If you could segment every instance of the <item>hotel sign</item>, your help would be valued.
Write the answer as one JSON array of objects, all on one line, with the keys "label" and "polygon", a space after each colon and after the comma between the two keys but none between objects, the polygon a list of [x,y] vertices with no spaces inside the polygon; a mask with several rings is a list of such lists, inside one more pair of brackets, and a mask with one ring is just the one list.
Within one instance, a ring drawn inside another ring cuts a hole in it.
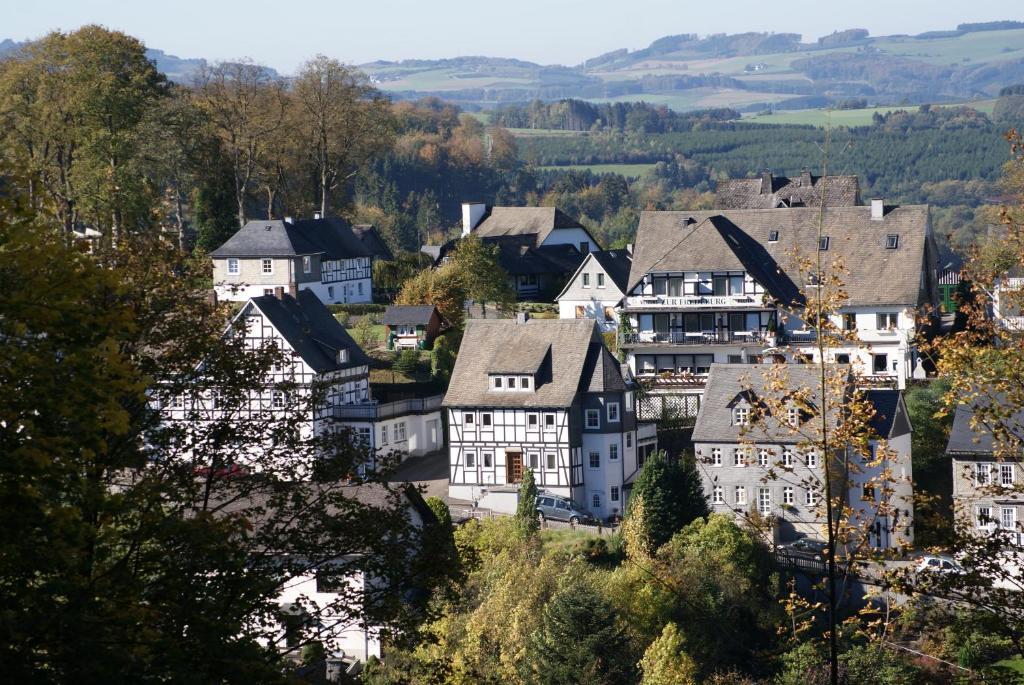
[{"label": "hotel sign", "polygon": [[695,296],[673,297],[662,297],[642,296],[630,298],[630,306],[658,306],[699,308],[708,307],[751,306],[759,305],[759,300],[752,296],[745,295],[741,296]]}]

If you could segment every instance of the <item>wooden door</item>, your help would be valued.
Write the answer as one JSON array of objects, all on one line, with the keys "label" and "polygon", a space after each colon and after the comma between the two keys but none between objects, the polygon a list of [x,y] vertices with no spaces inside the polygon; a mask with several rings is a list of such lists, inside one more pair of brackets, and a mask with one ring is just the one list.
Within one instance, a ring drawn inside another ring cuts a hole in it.
[{"label": "wooden door", "polygon": [[515,484],[521,482],[523,474],[523,459],[521,451],[506,451],[506,482],[509,484]]}]

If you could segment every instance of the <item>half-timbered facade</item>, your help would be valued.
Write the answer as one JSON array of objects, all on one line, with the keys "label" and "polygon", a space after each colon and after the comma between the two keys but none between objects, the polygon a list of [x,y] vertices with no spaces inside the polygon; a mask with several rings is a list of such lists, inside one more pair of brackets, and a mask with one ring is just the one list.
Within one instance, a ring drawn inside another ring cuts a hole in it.
[{"label": "half-timbered facade", "polygon": [[220,299],[243,302],[257,296],[271,294],[279,287],[292,294],[302,290],[311,290],[325,303],[372,303],[372,251],[352,230],[348,223],[339,218],[321,219],[308,220],[251,220],[221,246],[212,252],[215,291]]},{"label": "half-timbered facade", "polygon": [[826,361],[850,365],[859,378],[903,387],[919,362],[914,341],[921,325],[917,316],[938,302],[936,255],[927,206],[892,207],[875,200],[870,207],[805,207],[753,210],[646,212],[642,213],[624,306],[629,324],[621,330],[621,343],[633,374],[664,382],[661,391],[697,394],[713,363],[745,364],[779,356],[819,362],[814,330],[802,319],[804,303],[821,288],[808,266],[819,254],[827,272],[838,262],[847,297],[832,320],[836,327],[849,331],[858,341],[830,347]]},{"label": "half-timbered facade", "polygon": [[620,515],[624,511],[625,485],[638,467],[638,448],[648,452],[656,439],[652,431],[642,430],[644,444],[641,448],[633,404],[633,391],[627,386],[618,363],[604,345],[594,320],[519,320],[469,320],[444,405],[448,418],[450,466],[449,496],[457,499],[476,500],[491,487],[517,484],[525,470],[530,468],[540,489],[571,498],[600,519]]},{"label": "half-timbered facade", "polygon": [[[790,365],[782,375],[773,376],[770,365],[757,364],[748,366],[713,364],[692,437],[704,490],[712,512],[730,513],[741,519],[755,515],[772,518],[783,541],[805,536],[824,538],[826,522],[824,504],[825,469],[832,468],[833,485],[851,509],[851,525],[865,532],[872,547],[893,548],[913,542],[913,498],[910,437],[911,428],[900,390],[871,390],[866,396],[875,408],[870,442],[873,458],[867,461],[855,454],[846,455],[857,464],[840,469],[843,460],[806,446],[815,433],[822,401],[820,392],[810,392],[806,403],[787,405],[776,386],[782,380],[790,388],[820,388],[820,368],[815,365]],[[848,393],[854,390],[853,378],[843,369]],[[784,416],[771,416],[768,407],[783,410]],[[827,417],[832,427],[838,419],[834,414]]]}]

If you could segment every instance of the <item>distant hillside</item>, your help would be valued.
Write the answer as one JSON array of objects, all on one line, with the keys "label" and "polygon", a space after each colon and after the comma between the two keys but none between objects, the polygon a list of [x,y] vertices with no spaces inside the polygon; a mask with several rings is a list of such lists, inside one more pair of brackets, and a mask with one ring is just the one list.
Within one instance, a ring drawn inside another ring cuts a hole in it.
[{"label": "distant hillside", "polygon": [[[167,76],[170,80],[181,83],[188,83],[207,62],[204,58],[183,58],[170,54],[158,49],[148,48],[146,52],[147,57],[155,62],[157,68]],[[8,38],[0,41],[0,58],[18,51],[26,43],[14,41]],[[274,70],[270,69],[270,73],[277,74]]]},{"label": "distant hillside", "polygon": [[1024,22],[1003,21],[960,25],[953,30],[909,35],[871,37],[866,29],[845,29],[805,44],[799,34],[748,33],[704,36],[681,34],[662,37],[641,50],[618,49],[593,57],[574,67],[543,65],[517,60],[480,57],[369,63],[361,66],[381,87],[400,100],[435,95],[471,107],[491,108],[495,105],[567,98],[606,101],[643,100],[681,110],[732,107],[746,111],[822,106],[851,98],[864,98],[872,105],[932,103],[994,98],[1003,86],[1024,81]]}]

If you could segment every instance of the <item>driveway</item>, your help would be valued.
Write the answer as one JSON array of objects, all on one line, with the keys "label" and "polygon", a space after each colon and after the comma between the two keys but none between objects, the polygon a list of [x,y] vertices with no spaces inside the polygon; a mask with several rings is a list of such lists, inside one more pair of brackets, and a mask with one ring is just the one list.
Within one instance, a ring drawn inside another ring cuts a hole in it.
[{"label": "driveway", "polygon": [[434,496],[448,501],[449,459],[447,450],[442,450],[419,457],[409,457],[390,474],[387,480],[391,482],[406,482],[424,486],[424,497]]}]

